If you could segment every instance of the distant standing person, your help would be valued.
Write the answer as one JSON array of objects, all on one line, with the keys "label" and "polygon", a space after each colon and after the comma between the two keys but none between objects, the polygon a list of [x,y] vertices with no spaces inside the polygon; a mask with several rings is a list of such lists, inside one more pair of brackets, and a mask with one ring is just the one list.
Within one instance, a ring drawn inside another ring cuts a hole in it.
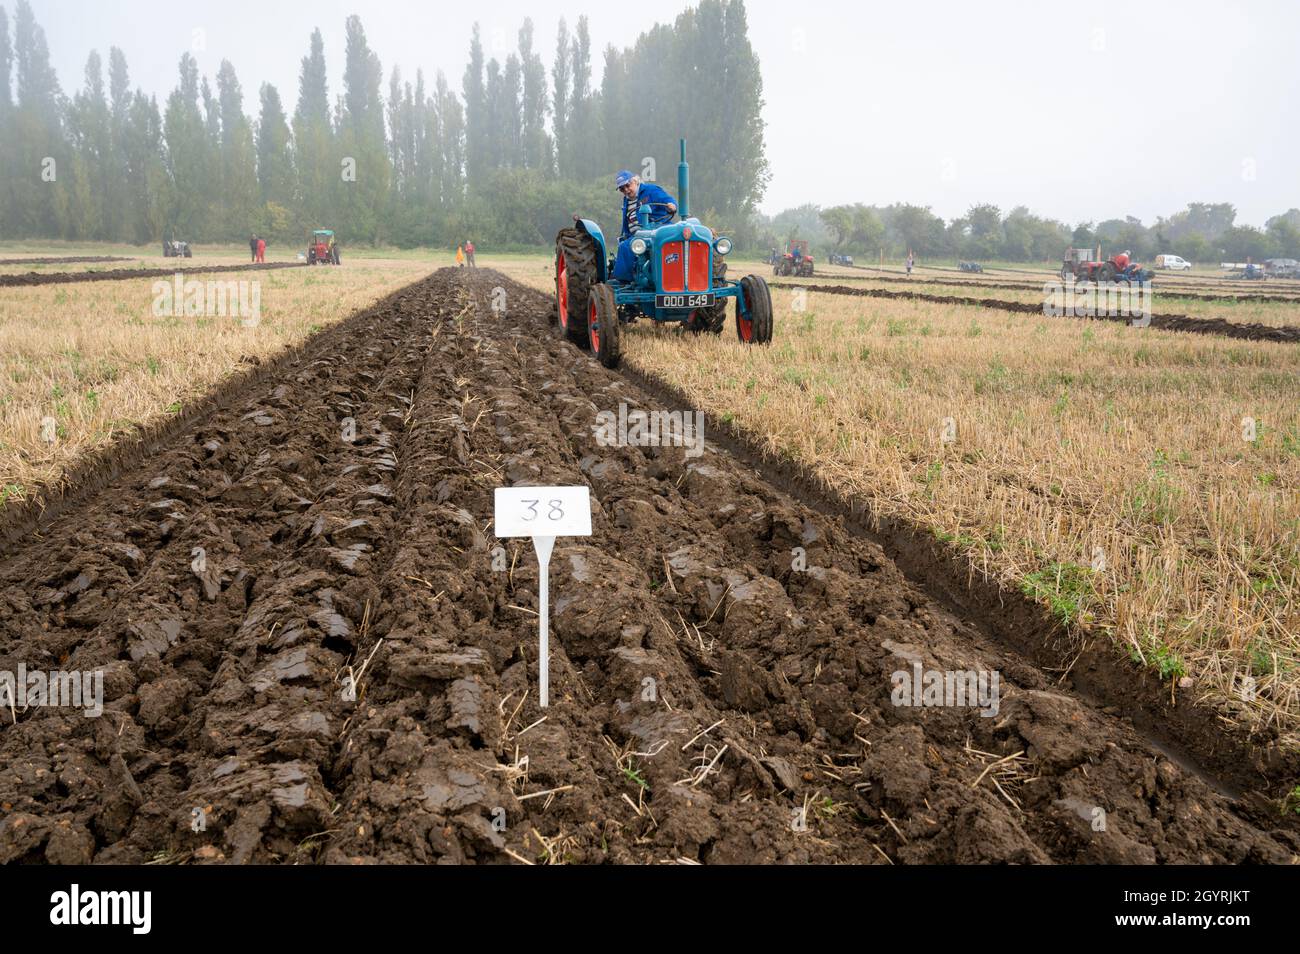
[{"label": "distant standing person", "polygon": [[250,234],[250,238],[249,243],[250,247],[251,261],[256,263],[257,257],[257,246],[258,240],[255,234]]},{"label": "distant standing person", "polygon": [[471,240],[465,243],[465,253],[468,266],[472,268],[476,267],[475,256],[475,247]]},{"label": "distant standing person", "polygon": [[456,262],[459,267],[464,267],[465,259],[462,246],[458,245],[455,258]]},{"label": "distant standing person", "polygon": [[910,249],[906,263],[906,270],[908,275],[910,276],[912,272],[914,264],[914,256]]},{"label": "distant standing person", "polygon": [[266,242],[264,238],[258,238],[256,242],[256,250],[255,261],[261,263],[265,263],[265,258]]}]

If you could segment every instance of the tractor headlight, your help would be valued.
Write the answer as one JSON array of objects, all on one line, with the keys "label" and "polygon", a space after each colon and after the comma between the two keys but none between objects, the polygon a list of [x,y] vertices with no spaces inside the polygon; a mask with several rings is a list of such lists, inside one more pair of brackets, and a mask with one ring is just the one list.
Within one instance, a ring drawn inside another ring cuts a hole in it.
[{"label": "tractor headlight", "polygon": [[635,255],[639,255],[643,254],[647,251],[648,245],[645,239],[636,238],[631,241],[631,249]]},{"label": "tractor headlight", "polygon": [[732,243],[730,239],[725,237],[721,237],[716,240],[714,247],[719,255],[728,255],[732,249]]}]

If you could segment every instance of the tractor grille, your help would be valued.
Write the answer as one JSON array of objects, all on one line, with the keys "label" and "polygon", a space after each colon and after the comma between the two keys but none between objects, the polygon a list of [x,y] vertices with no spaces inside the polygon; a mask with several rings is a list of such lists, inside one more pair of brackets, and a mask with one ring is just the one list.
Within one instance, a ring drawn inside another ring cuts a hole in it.
[{"label": "tractor grille", "polygon": [[684,243],[680,241],[663,243],[661,254],[661,279],[662,287],[665,292],[678,292],[685,291],[685,254]]},{"label": "tractor grille", "polygon": [[710,247],[707,242],[699,241],[691,241],[689,246],[688,269],[688,291],[708,291],[711,285],[710,267]]},{"label": "tractor grille", "polygon": [[710,260],[710,247],[707,241],[674,241],[664,243],[661,250],[661,285],[664,292],[707,291],[711,288]]}]

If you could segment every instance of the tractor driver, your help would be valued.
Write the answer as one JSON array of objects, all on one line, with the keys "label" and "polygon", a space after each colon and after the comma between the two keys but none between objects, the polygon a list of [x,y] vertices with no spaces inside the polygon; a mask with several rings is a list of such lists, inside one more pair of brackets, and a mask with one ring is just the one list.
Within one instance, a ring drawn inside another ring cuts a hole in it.
[{"label": "tractor driver", "polygon": [[614,280],[628,282],[633,281],[635,256],[630,247],[632,235],[638,226],[637,212],[641,205],[651,204],[651,224],[661,224],[670,220],[677,210],[676,200],[659,186],[652,183],[642,183],[640,179],[627,170],[621,170],[616,177],[616,187],[623,195],[622,226],[613,275]]}]

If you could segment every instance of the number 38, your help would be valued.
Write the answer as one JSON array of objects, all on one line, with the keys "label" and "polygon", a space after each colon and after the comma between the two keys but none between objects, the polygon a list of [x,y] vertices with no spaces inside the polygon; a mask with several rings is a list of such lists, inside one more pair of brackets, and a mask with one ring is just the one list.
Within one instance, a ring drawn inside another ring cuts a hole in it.
[{"label": "number 38", "polygon": [[[563,519],[564,513],[561,500],[557,499],[553,499],[547,502],[548,510],[548,519],[553,520],[558,520]],[[536,499],[523,501],[528,507],[528,515],[523,518],[529,521],[538,518],[538,505],[542,502]]]}]

